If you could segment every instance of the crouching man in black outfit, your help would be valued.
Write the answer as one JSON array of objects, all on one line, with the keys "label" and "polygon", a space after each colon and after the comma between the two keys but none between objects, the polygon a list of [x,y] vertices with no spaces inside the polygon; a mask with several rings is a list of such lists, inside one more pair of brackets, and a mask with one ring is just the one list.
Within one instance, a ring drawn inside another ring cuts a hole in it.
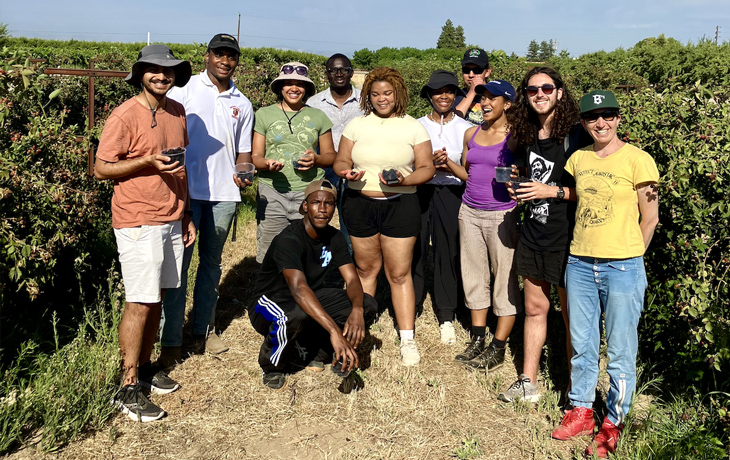
[{"label": "crouching man in black outfit", "polygon": [[[377,304],[374,298],[364,293],[344,237],[341,232],[329,225],[335,211],[337,191],[330,182],[324,180],[311,182],[305,190],[305,198],[298,211],[305,216],[301,221],[295,221],[274,238],[263,260],[256,287],[257,304],[248,310],[253,327],[265,337],[259,355],[259,363],[263,371],[263,384],[272,389],[279,390],[285,387],[287,366],[295,358],[306,364],[307,370],[322,371],[326,361],[332,359],[333,371],[343,377],[358,366],[358,357],[355,350],[365,337],[365,330],[376,318]],[[323,288],[327,271],[338,268],[347,289]]]}]

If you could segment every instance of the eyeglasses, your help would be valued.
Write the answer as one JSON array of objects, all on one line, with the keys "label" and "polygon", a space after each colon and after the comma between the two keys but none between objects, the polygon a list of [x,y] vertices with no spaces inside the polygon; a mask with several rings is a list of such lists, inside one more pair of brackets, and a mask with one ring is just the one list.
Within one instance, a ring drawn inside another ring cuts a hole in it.
[{"label": "eyeglasses", "polygon": [[551,95],[556,88],[556,86],[551,84],[545,84],[541,86],[529,86],[525,87],[527,95],[531,97],[537,95],[540,89],[546,95]]},{"label": "eyeglasses", "polygon": [[299,66],[286,65],[282,66],[280,71],[285,74],[288,75],[296,72],[297,75],[308,77],[308,67],[304,66]]},{"label": "eyeglasses", "polygon": [[346,75],[347,75],[353,72],[353,68],[351,67],[340,67],[336,68],[330,68],[326,69],[326,71],[329,75],[334,76],[339,74]]},{"label": "eyeglasses", "polygon": [[481,67],[462,67],[462,70],[463,74],[469,74],[473,71],[475,75],[483,73],[486,69],[487,68]]},{"label": "eyeglasses", "polygon": [[599,117],[608,122],[613,121],[620,114],[615,110],[608,110],[601,112],[593,112],[582,114],[581,117],[587,123],[595,123]]}]

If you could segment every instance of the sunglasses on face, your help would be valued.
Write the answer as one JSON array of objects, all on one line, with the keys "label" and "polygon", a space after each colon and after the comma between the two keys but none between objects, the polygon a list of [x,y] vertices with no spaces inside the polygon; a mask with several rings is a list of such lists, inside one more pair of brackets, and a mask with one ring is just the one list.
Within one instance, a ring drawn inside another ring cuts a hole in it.
[{"label": "sunglasses on face", "polygon": [[329,75],[334,76],[339,74],[343,75],[347,75],[353,72],[353,68],[351,67],[340,67],[336,68],[330,68],[326,69],[326,71]]},{"label": "sunglasses on face", "polygon": [[595,123],[599,117],[608,122],[615,120],[619,114],[614,110],[606,110],[608,111],[593,113],[587,113],[580,116],[586,123]]},{"label": "sunglasses on face", "polygon": [[286,65],[282,66],[280,71],[285,74],[288,75],[294,73],[295,71],[297,75],[308,77],[308,68],[305,66],[299,66]]},{"label": "sunglasses on face", "polygon": [[473,71],[475,75],[483,73],[486,69],[483,67],[462,67],[462,70],[463,74],[469,74]]},{"label": "sunglasses on face", "polygon": [[537,95],[540,89],[544,93],[542,94],[548,95],[552,94],[556,87],[555,85],[549,84],[545,84],[541,86],[528,86],[525,88],[527,95],[531,97]]}]

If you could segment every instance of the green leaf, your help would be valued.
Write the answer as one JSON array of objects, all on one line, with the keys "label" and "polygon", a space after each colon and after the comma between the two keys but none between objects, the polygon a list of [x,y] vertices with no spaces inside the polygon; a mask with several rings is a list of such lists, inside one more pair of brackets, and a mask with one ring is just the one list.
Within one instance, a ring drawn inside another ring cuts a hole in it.
[{"label": "green leaf", "polygon": [[49,98],[49,100],[53,100],[55,98],[60,94],[61,94],[62,90],[63,89],[59,88],[50,93]]}]

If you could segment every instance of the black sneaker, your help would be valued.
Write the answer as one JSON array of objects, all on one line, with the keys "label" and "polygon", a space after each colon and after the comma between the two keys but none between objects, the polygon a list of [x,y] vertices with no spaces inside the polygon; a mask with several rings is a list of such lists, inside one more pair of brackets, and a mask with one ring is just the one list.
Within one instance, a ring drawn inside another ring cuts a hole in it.
[{"label": "black sneaker", "polygon": [[166,415],[165,411],[151,402],[142,392],[139,384],[134,385],[127,385],[120,388],[112,399],[112,404],[124,414],[128,415],[130,419],[141,422],[148,422],[158,420]]},{"label": "black sneaker", "polygon": [[499,368],[504,364],[506,348],[498,348],[491,342],[490,345],[479,355],[471,360],[467,361],[466,364],[472,367],[476,368],[492,370]]},{"label": "black sneaker", "polygon": [[472,340],[464,351],[456,356],[455,359],[456,362],[464,363],[473,359],[478,356],[484,351],[485,347],[485,337],[473,337]]},{"label": "black sneaker", "polygon": [[274,372],[264,372],[262,377],[263,383],[267,388],[274,390],[282,390],[286,385],[286,376],[284,373]]},{"label": "black sneaker", "polygon": [[150,392],[157,394],[167,394],[175,391],[180,388],[179,384],[168,376],[161,368],[148,362],[138,368],[138,380],[140,385],[150,390]]}]

